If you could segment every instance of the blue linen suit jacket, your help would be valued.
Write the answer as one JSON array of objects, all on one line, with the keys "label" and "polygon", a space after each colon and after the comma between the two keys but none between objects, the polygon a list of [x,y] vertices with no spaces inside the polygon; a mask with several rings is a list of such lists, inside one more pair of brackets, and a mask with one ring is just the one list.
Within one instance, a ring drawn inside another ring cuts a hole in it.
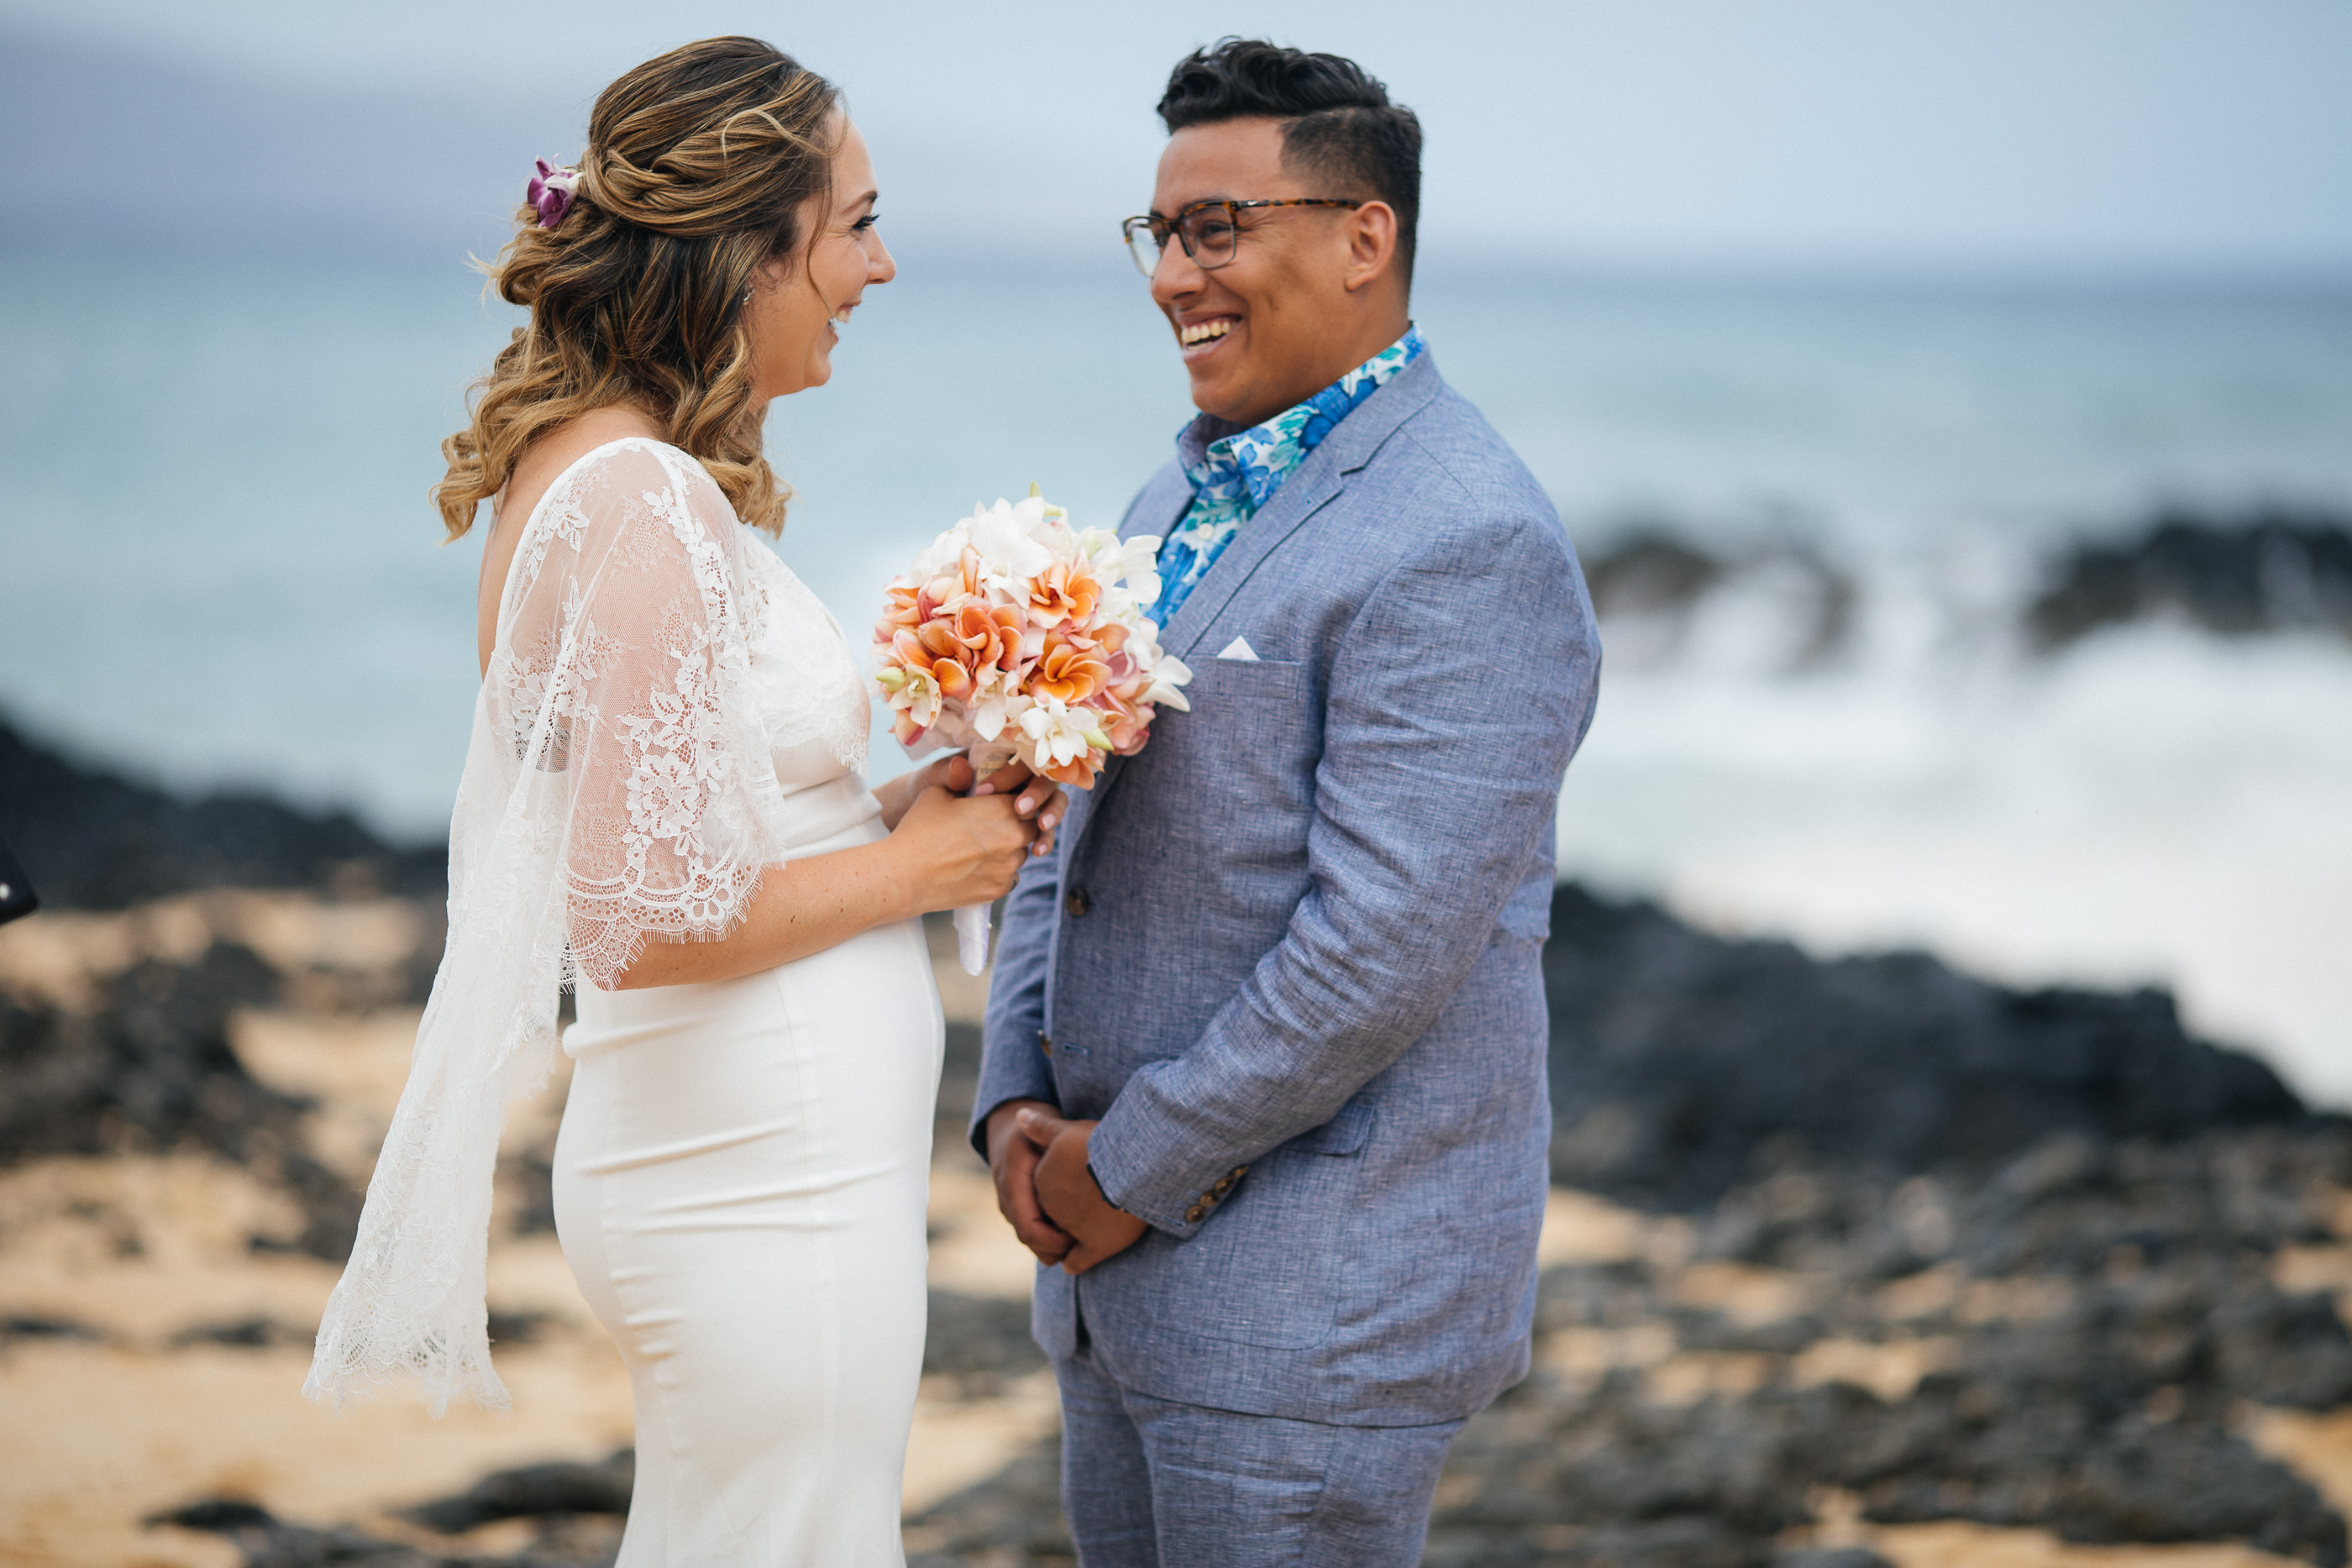
[{"label": "blue linen suit jacket", "polygon": [[[1531,474],[1424,354],[1343,420],[1229,544],[1162,634],[1194,671],[1188,713],[1162,708],[1143,752],[1108,764],[1090,793],[1076,794],[1055,855],[1029,865],[1009,900],[988,1009],[972,1139],[983,1151],[987,1113],[1012,1098],[1047,1100],[1074,1118],[1099,1118],[1090,1161],[1108,1197],[1151,1226],[1139,1244],[1080,1277],[1039,1270],[1032,1328],[1049,1354],[1073,1350],[1081,1307],[1095,1357],[1122,1385],[1158,1397],[1241,1412],[1352,1425],[1418,1425],[1466,1417],[1525,1374],[1548,1175],[1547,1021],[1538,959],[1552,891],[1555,798],[1594,707],[1600,653],[1583,577],[1557,515]],[[1171,461],[1131,504],[1120,532],[1166,535],[1192,499],[1182,469]],[[1240,636],[1260,655],[1255,663],[1213,656]]]}]

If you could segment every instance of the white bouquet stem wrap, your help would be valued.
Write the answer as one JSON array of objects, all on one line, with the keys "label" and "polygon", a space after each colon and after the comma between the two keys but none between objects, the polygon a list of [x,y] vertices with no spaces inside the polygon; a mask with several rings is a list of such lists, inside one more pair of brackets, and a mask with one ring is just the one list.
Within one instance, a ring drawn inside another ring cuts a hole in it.
[{"label": "white bouquet stem wrap", "polygon": [[991,936],[991,905],[978,904],[961,907],[953,914],[959,964],[966,974],[976,977],[982,974],[988,965]]},{"label": "white bouquet stem wrap", "polygon": [[[960,907],[953,912],[959,965],[968,976],[979,977],[989,964],[991,940],[991,905],[984,904]],[[1018,750],[1008,742],[974,746],[967,754],[975,774],[973,787],[1014,759]]]}]

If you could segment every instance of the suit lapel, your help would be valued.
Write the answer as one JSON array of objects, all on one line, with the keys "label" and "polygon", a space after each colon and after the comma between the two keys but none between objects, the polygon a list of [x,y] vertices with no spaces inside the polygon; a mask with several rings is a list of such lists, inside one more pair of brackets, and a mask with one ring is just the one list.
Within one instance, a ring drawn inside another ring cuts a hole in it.
[{"label": "suit lapel", "polygon": [[[1443,384],[1426,349],[1418,360],[1355,409],[1282,485],[1266,507],[1244,523],[1161,633],[1162,646],[1189,661],[1221,612],[1256,570],[1286,539],[1342,493],[1348,476],[1367,465],[1395,429],[1431,401]],[[1076,793],[1063,833],[1068,866],[1075,867],[1087,831],[1130,758],[1112,757],[1090,789]],[[1123,538],[1157,527],[1163,538],[1181,519],[1191,504],[1190,486],[1180,484],[1163,505],[1144,506],[1150,495],[1141,497],[1120,529]]]},{"label": "suit lapel", "polygon": [[1440,385],[1430,354],[1425,350],[1419,359],[1349,414],[1285,482],[1263,509],[1244,524],[1164,631],[1163,644],[1189,661],[1224,607],[1268,557],[1345,488],[1347,476],[1363,468],[1399,425],[1432,400]]},{"label": "suit lapel", "polygon": [[1265,508],[1244,523],[1192,591],[1164,632],[1164,645],[1181,658],[1191,659],[1207,631],[1250,575],[1289,536],[1344,489],[1344,476],[1336,465],[1318,462],[1324,453],[1320,448],[1284,483]]}]

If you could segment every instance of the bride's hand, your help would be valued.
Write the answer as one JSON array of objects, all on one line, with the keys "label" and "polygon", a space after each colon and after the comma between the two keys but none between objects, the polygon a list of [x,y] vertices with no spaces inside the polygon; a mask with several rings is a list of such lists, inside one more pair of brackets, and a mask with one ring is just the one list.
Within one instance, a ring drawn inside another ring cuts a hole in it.
[{"label": "bride's hand", "polygon": [[[895,831],[918,797],[927,789],[943,788],[961,794],[964,790],[950,779],[960,779],[964,788],[969,786],[971,770],[960,753],[936,758],[919,768],[898,776],[874,787],[872,791],[881,808],[881,819],[886,828]],[[961,769],[950,774],[959,763]]]},{"label": "bride's hand", "polygon": [[[1034,774],[1026,764],[1014,760],[983,780],[972,793],[980,797],[993,794],[1014,794],[1016,814],[1037,822],[1040,831],[1029,852],[1039,858],[1052,853],[1055,830],[1067,812],[1067,799],[1060,788],[1044,777]],[[960,757],[950,760],[962,764],[961,777],[970,777],[970,765]]]},{"label": "bride's hand", "polygon": [[1034,775],[1025,764],[1014,760],[972,789],[972,765],[961,753],[939,758],[919,769],[888,781],[875,789],[886,828],[896,830],[917,798],[926,789],[939,788],[958,795],[1013,795],[1016,817],[1035,821],[1040,831],[1030,851],[1039,857],[1053,852],[1054,831],[1066,813],[1066,797],[1051,781]]},{"label": "bride's hand", "polygon": [[1013,801],[1003,797],[966,798],[935,784],[918,793],[891,836],[890,845],[902,852],[901,874],[918,909],[928,912],[990,903],[1010,892],[1038,830],[1015,814]]},{"label": "bride's hand", "polygon": [[902,862],[898,876],[919,910],[959,910],[1011,894],[1024,860],[1054,847],[1054,831],[1045,822],[1058,822],[1064,810],[1062,792],[1042,778],[1013,784],[1000,772],[969,795],[959,795],[948,787],[971,779],[971,770],[958,756],[938,782],[919,791],[888,839]]}]

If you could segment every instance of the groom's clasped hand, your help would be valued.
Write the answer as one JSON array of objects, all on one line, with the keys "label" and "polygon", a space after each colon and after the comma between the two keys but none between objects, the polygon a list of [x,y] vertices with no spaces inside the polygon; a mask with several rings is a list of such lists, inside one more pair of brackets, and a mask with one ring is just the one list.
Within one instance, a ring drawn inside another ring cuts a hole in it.
[{"label": "groom's clasped hand", "polygon": [[1023,1100],[998,1105],[988,1120],[989,1161],[994,1176],[999,1207],[1020,1240],[1043,1263],[1077,1275],[1135,1244],[1149,1229],[1145,1221],[1113,1206],[1104,1196],[1091,1170],[1087,1153],[1095,1121],[1065,1119],[1050,1103]]}]

